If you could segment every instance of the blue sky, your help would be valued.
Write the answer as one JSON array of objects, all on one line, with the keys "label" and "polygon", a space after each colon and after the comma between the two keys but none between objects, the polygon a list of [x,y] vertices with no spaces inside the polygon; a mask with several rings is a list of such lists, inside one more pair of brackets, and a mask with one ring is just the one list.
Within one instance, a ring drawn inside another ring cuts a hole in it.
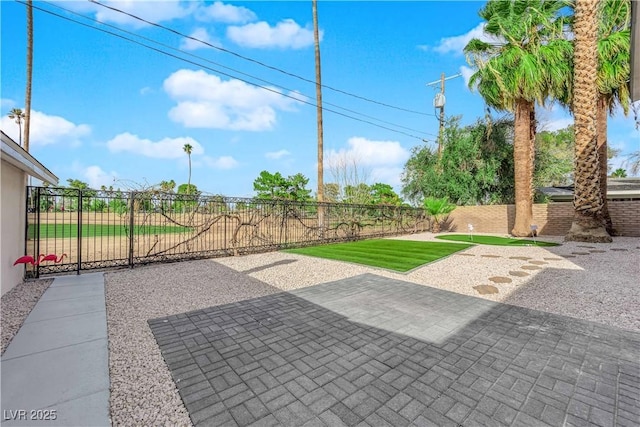
[{"label": "blue sky", "polygon": [[[103,1],[108,4],[239,55],[252,61],[138,21],[87,1],[59,2],[34,2],[38,7],[124,36],[193,61],[186,62],[44,12],[34,9],[34,54],[31,153],[65,183],[67,178],[79,178],[94,187],[104,185],[124,188],[152,185],[171,178],[179,184],[188,182],[188,159],[182,148],[185,143],[192,144],[192,182],[205,193],[252,197],[254,180],[262,170],[290,175],[300,172],[310,178],[309,187],[315,189],[317,148],[316,114],[315,101],[315,73],[311,1],[214,2],[210,1]],[[326,87],[322,93],[325,110],[324,117],[325,163],[348,158],[368,173],[370,183],[387,182],[400,191],[400,173],[414,146],[434,143],[439,128],[432,102],[439,85],[425,86],[441,77],[463,74],[446,82],[446,116],[462,115],[462,124],[472,123],[485,112],[482,97],[466,88],[466,79],[470,73],[461,50],[471,37],[483,34],[478,13],[484,2],[438,1],[419,2],[319,1],[318,14],[321,33],[322,79]],[[24,108],[26,38],[24,4],[11,1],[1,1],[1,127],[18,142],[18,126],[6,116],[13,107]],[[626,154],[640,149],[640,132],[635,129],[633,118],[619,114],[609,121],[609,144],[623,153],[613,161],[614,168],[624,164]],[[571,123],[571,118],[557,106],[539,113],[538,119],[546,129],[557,129]],[[132,33],[128,34],[70,13],[62,8]],[[330,170],[325,170],[325,183],[333,180]],[[267,91],[243,80],[271,88]]]}]

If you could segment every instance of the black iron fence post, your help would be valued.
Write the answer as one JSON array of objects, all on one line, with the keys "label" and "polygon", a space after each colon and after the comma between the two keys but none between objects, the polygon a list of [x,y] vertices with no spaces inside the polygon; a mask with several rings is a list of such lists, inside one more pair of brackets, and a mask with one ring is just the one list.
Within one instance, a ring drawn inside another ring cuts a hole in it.
[{"label": "black iron fence post", "polygon": [[78,206],[77,213],[78,211],[77,220],[77,252],[78,256],[77,271],[78,276],[81,272],[82,258],[82,215],[83,203],[82,190],[78,188]]},{"label": "black iron fence post", "polygon": [[[40,187],[38,187],[36,191],[37,198],[36,201],[36,229],[34,234],[35,240],[35,246],[34,259],[38,256],[40,252],[40,219],[41,221],[40,214]],[[39,265],[36,265],[35,272],[35,278],[39,278]]]},{"label": "black iron fence post", "polygon": [[134,218],[135,196],[135,192],[132,191],[130,194],[129,215],[129,244],[128,263],[129,267],[133,269],[134,257],[133,251],[134,249]]}]

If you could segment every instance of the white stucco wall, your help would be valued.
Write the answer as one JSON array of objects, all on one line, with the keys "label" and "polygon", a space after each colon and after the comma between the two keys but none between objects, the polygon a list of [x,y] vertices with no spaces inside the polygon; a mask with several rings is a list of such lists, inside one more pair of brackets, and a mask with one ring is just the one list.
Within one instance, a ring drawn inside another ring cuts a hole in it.
[{"label": "white stucco wall", "polygon": [[18,284],[22,282],[24,270],[22,266],[13,266],[14,261],[24,254],[25,248],[25,220],[26,214],[25,209],[27,174],[21,170],[3,160],[0,163],[0,175],[2,191],[0,197],[0,254],[1,288],[2,295]]}]

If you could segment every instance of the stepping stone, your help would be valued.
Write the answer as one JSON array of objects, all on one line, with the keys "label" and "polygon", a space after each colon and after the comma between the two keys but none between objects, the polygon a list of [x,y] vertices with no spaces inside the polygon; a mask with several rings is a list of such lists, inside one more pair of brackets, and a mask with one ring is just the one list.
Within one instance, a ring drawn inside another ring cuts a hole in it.
[{"label": "stepping stone", "polygon": [[513,276],[520,277],[524,277],[529,275],[529,273],[522,271],[509,271],[509,274]]},{"label": "stepping stone", "polygon": [[487,279],[495,283],[511,283],[512,281],[512,279],[507,277],[497,276],[493,277],[489,277],[491,278]]},{"label": "stepping stone", "polygon": [[455,255],[466,256],[475,256],[475,254],[463,253],[458,253]]},{"label": "stepping stone", "polygon": [[623,248],[611,248],[612,251],[628,251],[627,249]]},{"label": "stepping stone", "polygon": [[509,257],[509,259],[524,260],[530,260],[531,258],[532,257],[520,256],[511,256],[513,257]]},{"label": "stepping stone", "polygon": [[604,253],[607,251],[594,249],[589,251],[592,253]]},{"label": "stepping stone", "polygon": [[572,252],[572,254],[577,255],[590,255],[590,252]]},{"label": "stepping stone", "polygon": [[485,255],[481,255],[482,257],[489,258],[500,258],[500,256],[496,255],[487,254]]},{"label": "stepping stone", "polygon": [[547,257],[543,258],[544,260],[549,261],[560,261],[563,259],[561,258],[550,257]]},{"label": "stepping stone", "polygon": [[520,269],[531,270],[538,270],[542,269],[542,267],[534,265],[525,265],[520,267],[522,268]]},{"label": "stepping stone", "polygon": [[531,264],[538,265],[544,265],[548,264],[548,263],[544,261],[539,261],[533,260],[528,262]]},{"label": "stepping stone", "polygon": [[489,285],[479,285],[472,287],[481,295],[494,294],[499,293],[499,291],[495,286]]}]

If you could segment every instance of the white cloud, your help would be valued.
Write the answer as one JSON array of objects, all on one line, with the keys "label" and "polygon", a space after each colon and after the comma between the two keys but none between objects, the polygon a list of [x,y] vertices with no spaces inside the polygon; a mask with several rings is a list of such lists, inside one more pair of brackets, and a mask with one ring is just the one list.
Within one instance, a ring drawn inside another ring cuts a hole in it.
[{"label": "white cloud", "polygon": [[244,23],[252,21],[256,19],[255,13],[244,7],[225,4],[219,1],[215,1],[212,5],[199,8],[196,14],[196,18],[202,21],[214,21],[224,23]]},{"label": "white cloud", "polygon": [[189,35],[194,39],[186,38],[182,39],[180,46],[180,49],[186,50],[211,49],[211,47],[204,43],[220,47],[222,43],[218,40],[213,39],[206,29],[201,27],[196,29]]},{"label": "white cloud", "polygon": [[173,100],[177,101],[177,105],[169,111],[169,117],[174,121],[182,124],[187,127],[258,131],[271,129],[276,124],[276,110],[291,110],[297,101],[284,97],[276,90],[270,91],[256,87],[235,79],[224,81],[215,75],[209,74],[202,70],[195,71],[183,69],[173,73],[164,82],[163,86],[165,91]]},{"label": "white cloud", "polygon": [[402,184],[401,178],[403,171],[403,167],[384,167],[380,168],[373,168],[371,172],[371,182],[379,182],[391,185],[393,187],[400,188]]},{"label": "white cloud", "polygon": [[474,70],[472,68],[465,66],[461,66],[459,69],[460,73],[461,73],[464,80],[465,86],[468,87],[471,76],[474,74]]},{"label": "white cloud", "polygon": [[[104,4],[118,9],[152,22],[159,23],[169,21],[187,16],[195,10],[198,5],[178,0],[148,1],[127,0],[107,1],[102,0]],[[91,3],[94,7],[95,15],[96,19],[103,22],[110,22],[118,24],[125,24],[136,28],[140,28],[150,25],[141,21],[119,12]]]},{"label": "white cloud", "polygon": [[217,158],[206,156],[203,159],[206,166],[216,169],[221,169],[226,170],[234,168],[240,164],[231,156],[222,156]]},{"label": "white cloud", "polygon": [[280,159],[286,156],[290,156],[292,154],[287,150],[283,149],[278,151],[272,152],[267,152],[265,155],[266,158],[271,159]]},{"label": "white cloud", "polygon": [[348,140],[348,148],[343,148],[339,150],[329,150],[326,154],[326,162],[328,166],[335,162],[345,161],[344,159],[355,162],[359,166],[366,166],[376,168],[384,168],[399,165],[403,165],[410,156],[410,152],[401,146],[399,142],[395,141],[374,141],[359,137],[353,137]]},{"label": "white cloud", "polygon": [[5,98],[1,98],[0,101],[0,108],[5,109],[10,109],[15,107],[16,106],[16,102],[12,99]]},{"label": "white cloud", "polygon": [[[31,111],[30,135],[30,146],[45,145],[60,143],[65,143],[73,145],[79,144],[82,138],[88,136],[91,132],[90,126],[83,124],[77,125],[61,117],[50,115],[34,110]],[[14,141],[19,142],[19,129],[17,124],[7,116],[3,116],[0,121],[0,125],[7,135],[9,135]]]},{"label": "white cloud", "polygon": [[[287,48],[298,49],[313,45],[314,41],[313,30],[309,28],[302,28],[294,21],[290,19],[285,19],[272,27],[267,23],[263,21],[242,26],[231,26],[227,28],[227,37],[240,46],[255,48]],[[319,38],[322,39],[322,31],[320,31]]]},{"label": "white cloud", "polygon": [[[432,48],[435,52],[443,54],[452,53],[456,55],[462,55],[464,47],[466,46],[471,39],[476,38],[488,42],[500,43],[502,40],[489,35],[485,34],[484,29],[485,23],[481,23],[468,32],[462,35],[442,38],[436,46]],[[423,46],[420,47],[424,50],[428,50]]]},{"label": "white cloud", "polygon": [[100,167],[95,165],[85,168],[82,172],[82,176],[87,183],[89,187],[95,189],[99,189],[103,184],[107,187],[113,184],[116,179],[117,181],[118,175],[116,172],[112,171],[108,173],[106,172]]},{"label": "white cloud", "polygon": [[107,146],[110,151],[115,153],[124,152],[128,152],[152,158],[171,159],[181,158],[187,156],[183,149],[185,144],[192,145],[192,155],[204,154],[204,149],[197,141],[190,137],[166,138],[155,142],[147,139],[143,139],[127,132],[118,135],[114,138],[107,142]]},{"label": "white cloud", "polygon": [[143,87],[140,91],[139,90],[140,94],[144,96],[148,94],[153,93],[153,89],[147,86],[148,87]]}]

